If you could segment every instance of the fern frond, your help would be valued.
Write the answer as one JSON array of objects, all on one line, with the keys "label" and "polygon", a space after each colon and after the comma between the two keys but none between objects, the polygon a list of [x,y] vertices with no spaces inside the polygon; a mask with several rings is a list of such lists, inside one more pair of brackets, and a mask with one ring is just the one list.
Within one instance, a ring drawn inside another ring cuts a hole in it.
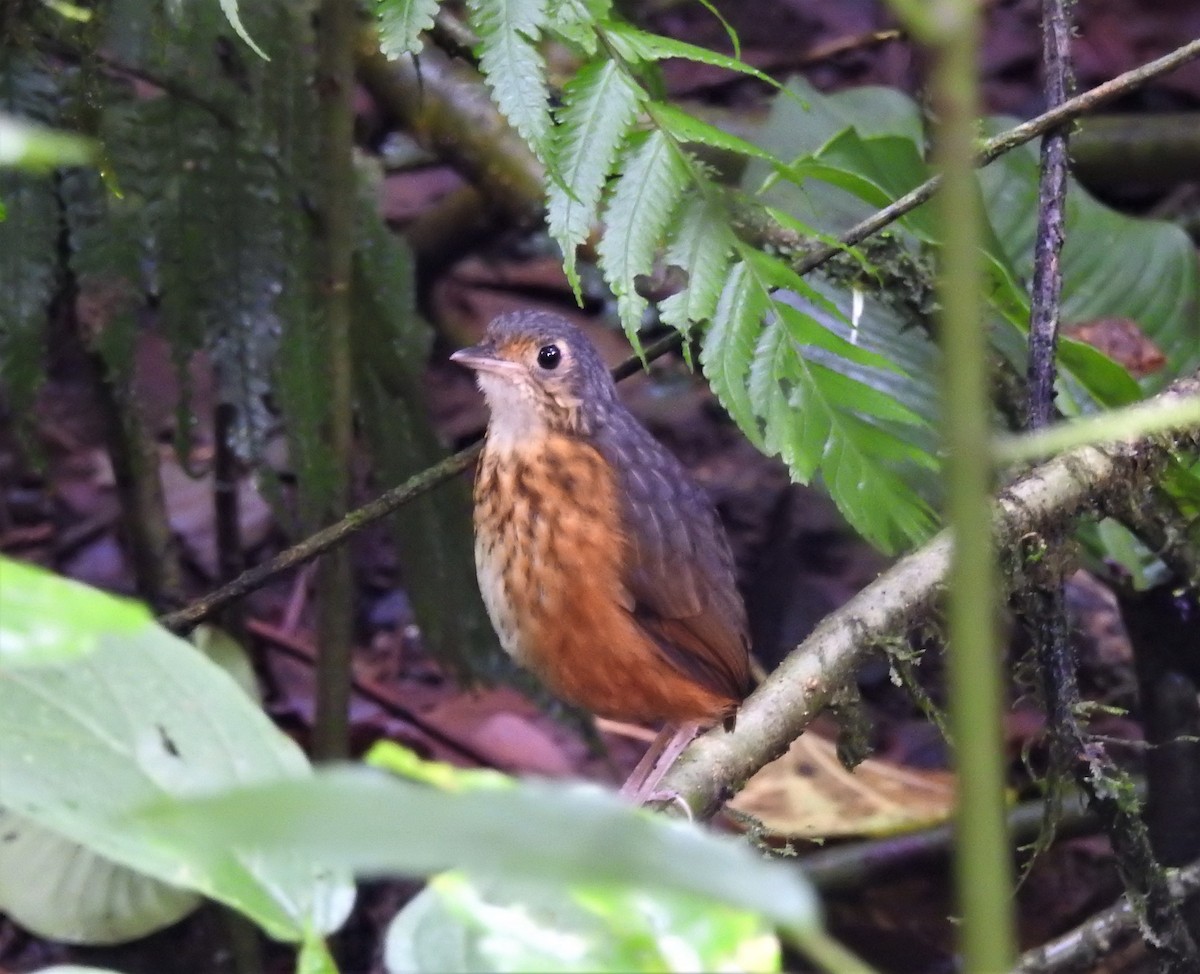
[{"label": "fern frond", "polygon": [[379,28],[379,40],[381,51],[389,58],[396,58],[406,54],[419,52],[422,44],[420,35],[432,27],[441,0],[375,0],[374,6]]},{"label": "fern frond", "polygon": [[547,0],[469,0],[470,23],[480,38],[480,66],[486,82],[498,107],[539,159],[545,159],[551,123],[545,61],[537,45],[547,21]]},{"label": "fern frond", "polygon": [[564,106],[560,113],[550,163],[555,178],[548,185],[547,221],[550,233],[562,250],[567,277],[579,299],[579,280],[575,265],[576,249],[586,238],[593,223],[605,180],[610,173],[623,141],[636,118],[644,92],[615,61],[606,59],[585,65],[564,88]]},{"label": "fern frond", "polygon": [[617,300],[618,313],[624,328],[635,348],[640,348],[636,333],[648,301],[636,292],[635,277],[651,272],[655,253],[662,240],[671,217],[686,189],[691,172],[688,160],[675,142],[663,132],[657,130],[647,133],[638,133],[629,140],[618,165],[620,175],[611,193],[604,214],[605,232],[598,249],[600,266]]},{"label": "fern frond", "polygon": [[709,194],[701,193],[689,200],[685,205],[669,238],[665,253],[665,261],[684,270],[688,275],[687,287],[663,300],[659,305],[660,319],[687,335],[692,324],[708,320],[714,315],[735,241],[726,209]]},{"label": "fern frond", "polygon": [[[933,512],[900,473],[907,464],[930,468],[936,462],[911,435],[925,420],[887,392],[886,378],[897,371],[891,362],[874,351],[859,347],[823,324],[804,308],[828,310],[830,303],[777,259],[740,244],[701,354],[706,376],[733,419],[766,453],[780,455],[797,481],[808,482],[820,474],[840,511],[857,531],[888,552],[926,538],[934,526]],[[776,288],[800,283],[800,297],[789,300]]]}]

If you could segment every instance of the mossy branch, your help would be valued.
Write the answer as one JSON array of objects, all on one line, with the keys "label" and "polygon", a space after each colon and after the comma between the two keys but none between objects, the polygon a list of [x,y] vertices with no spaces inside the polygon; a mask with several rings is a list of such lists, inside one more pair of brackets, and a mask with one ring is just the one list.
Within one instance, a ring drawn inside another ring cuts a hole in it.
[{"label": "mossy branch", "polygon": [[[709,818],[751,775],[782,753],[828,703],[832,694],[853,675],[854,668],[873,647],[904,638],[936,609],[950,574],[950,540],[944,531],[916,552],[904,558],[830,616],[771,674],[740,709],[735,731],[710,731],[691,745],[661,783],[662,789],[679,793],[697,818]],[[1200,453],[1200,428],[1168,436],[1148,436],[1108,449],[1089,447],[1073,450],[1035,468],[1003,490],[993,506],[993,537],[1001,553],[1020,551],[1022,540],[1058,533],[1078,519],[1103,508],[1109,496],[1157,481],[1174,450]],[[1161,397],[1200,397],[1199,373],[1174,383]],[[1006,593],[1024,581],[1019,572],[1008,572],[1000,580]]]}]

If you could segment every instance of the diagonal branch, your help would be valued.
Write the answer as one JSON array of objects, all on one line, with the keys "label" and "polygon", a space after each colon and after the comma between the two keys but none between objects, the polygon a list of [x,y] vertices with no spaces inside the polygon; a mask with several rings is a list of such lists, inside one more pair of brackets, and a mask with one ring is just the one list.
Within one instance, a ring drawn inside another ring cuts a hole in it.
[{"label": "diagonal branch", "polygon": [[[754,773],[782,753],[852,675],[855,667],[872,648],[901,641],[931,616],[948,581],[950,540],[944,531],[916,552],[903,559],[838,610],[830,615],[744,703],[734,731],[714,730],[695,740],[663,780],[660,788],[679,794],[697,817],[708,818]],[[1175,449],[1200,454],[1200,428],[1167,437],[1151,435],[1108,449],[1086,447],[1070,451],[1034,469],[1002,491],[994,507],[994,538],[1001,553],[1015,553],[1101,507],[1109,496],[1156,480]],[[1200,397],[1200,372],[1171,386],[1160,397]],[[1003,589],[1010,592],[1023,582],[1019,571],[1009,571],[1002,576]]]}]

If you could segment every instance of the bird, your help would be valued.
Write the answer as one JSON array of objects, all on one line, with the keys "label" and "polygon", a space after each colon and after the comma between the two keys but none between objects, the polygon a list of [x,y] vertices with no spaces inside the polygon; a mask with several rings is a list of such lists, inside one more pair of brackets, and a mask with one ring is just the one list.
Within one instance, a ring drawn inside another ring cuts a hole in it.
[{"label": "bird", "polygon": [[451,360],[472,370],[490,413],[473,489],[474,555],[481,596],[502,648],[560,698],[604,718],[665,726],[621,792],[636,800],[657,796],[652,787],[702,726],[720,723],[731,730],[737,709],[752,687],[746,612],[736,585],[734,562],[725,532],[711,501],[678,460],[655,439],[620,401],[612,376],[586,335],[563,316],[525,309],[492,319],[480,343],[451,354]]}]

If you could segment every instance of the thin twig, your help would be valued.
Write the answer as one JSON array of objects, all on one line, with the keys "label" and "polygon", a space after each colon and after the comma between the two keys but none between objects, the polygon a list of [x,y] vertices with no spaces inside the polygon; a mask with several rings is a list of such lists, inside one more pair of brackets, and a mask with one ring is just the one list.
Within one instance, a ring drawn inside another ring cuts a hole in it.
[{"label": "thin twig", "polygon": [[[1114,947],[1131,940],[1138,932],[1139,914],[1125,895],[1112,907],[1094,916],[1064,936],[1024,953],[1011,974],[1057,974],[1069,971],[1090,970],[1105,958],[1111,956]],[[1180,900],[1191,898],[1200,892],[1200,861],[1170,874],[1167,882],[1172,896]]]},{"label": "thin twig", "polygon": [[[1108,101],[1134,90],[1157,76],[1167,73],[1200,56],[1200,39],[1196,39],[1162,57],[1123,74],[1065,102],[1060,105],[985,142],[976,157],[976,167],[985,166],[1007,152],[1074,120]],[[931,199],[941,186],[941,176],[934,176],[870,217],[853,226],[840,237],[838,245],[822,245],[792,264],[797,273],[803,274],[821,265],[843,249],[861,242]],[[788,244],[794,246],[793,234],[775,224]]]}]

